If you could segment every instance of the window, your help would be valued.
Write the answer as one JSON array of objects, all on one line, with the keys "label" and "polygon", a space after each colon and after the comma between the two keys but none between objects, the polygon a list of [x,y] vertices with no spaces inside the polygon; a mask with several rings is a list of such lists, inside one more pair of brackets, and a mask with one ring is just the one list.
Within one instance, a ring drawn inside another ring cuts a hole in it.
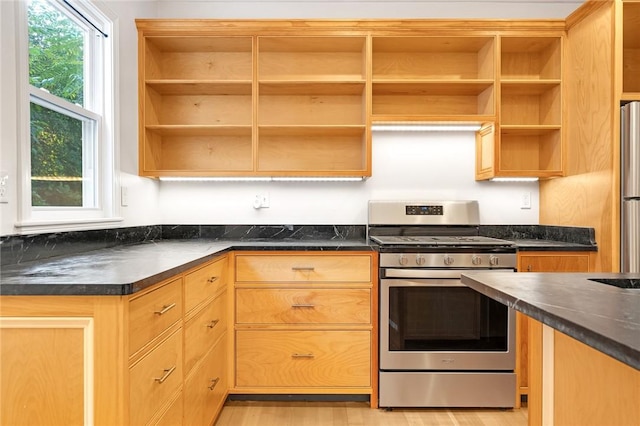
[{"label": "window", "polygon": [[63,223],[69,225],[113,219],[115,215],[114,142],[114,78],[111,21],[87,0],[26,0],[23,12],[26,36],[19,52],[24,51],[23,92],[21,114],[25,137],[22,138],[21,163],[23,180],[21,190],[22,209],[20,226],[45,226]]}]

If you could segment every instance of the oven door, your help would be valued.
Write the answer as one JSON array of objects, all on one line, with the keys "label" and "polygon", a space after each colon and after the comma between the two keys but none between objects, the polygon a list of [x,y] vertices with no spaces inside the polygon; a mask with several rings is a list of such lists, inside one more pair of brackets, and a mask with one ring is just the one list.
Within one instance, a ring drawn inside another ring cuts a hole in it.
[{"label": "oven door", "polygon": [[395,270],[385,269],[383,276],[426,275],[418,278],[384,278],[380,280],[380,369],[392,371],[428,370],[435,371],[513,371],[515,363],[515,311],[502,304],[479,293],[460,282],[460,270],[427,271],[423,270]]}]

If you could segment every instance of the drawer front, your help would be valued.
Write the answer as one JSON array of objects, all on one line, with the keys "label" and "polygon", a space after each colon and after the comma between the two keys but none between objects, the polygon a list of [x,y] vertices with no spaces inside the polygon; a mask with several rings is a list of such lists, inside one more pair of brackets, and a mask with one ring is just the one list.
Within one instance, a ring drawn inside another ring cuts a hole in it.
[{"label": "drawer front", "polygon": [[210,298],[219,291],[226,286],[227,257],[218,260],[185,276],[185,310],[188,312],[196,306]]},{"label": "drawer front", "polygon": [[196,362],[207,352],[226,330],[227,326],[226,315],[226,293],[222,293],[194,317],[187,322],[185,329],[185,375],[187,375]]},{"label": "drawer front", "polygon": [[191,426],[208,426],[212,424],[214,418],[221,409],[226,397],[228,389],[228,381],[225,375],[226,357],[226,340],[224,337],[206,356],[196,372],[185,383],[185,411],[184,424]]},{"label": "drawer front", "polygon": [[371,324],[371,289],[246,289],[242,288],[236,290],[236,323],[241,324],[255,323],[260,324]]},{"label": "drawer front", "polygon": [[265,331],[239,330],[236,336],[237,358],[236,363],[236,382],[239,387],[371,387],[371,335],[369,331]]},{"label": "drawer front", "polygon": [[178,279],[130,301],[129,308],[129,355],[134,354],[145,345],[164,331],[171,325],[182,318],[182,279]]},{"label": "drawer front", "polygon": [[171,404],[169,408],[155,424],[155,426],[174,426],[182,424],[183,412],[183,399],[181,393]]},{"label": "drawer front", "polygon": [[343,255],[236,255],[236,282],[371,282],[371,258],[367,255]]},{"label": "drawer front", "polygon": [[180,329],[143,358],[130,369],[130,420],[132,425],[142,425],[147,423],[163,405],[167,403],[181,385],[183,377],[182,368],[182,329]]}]

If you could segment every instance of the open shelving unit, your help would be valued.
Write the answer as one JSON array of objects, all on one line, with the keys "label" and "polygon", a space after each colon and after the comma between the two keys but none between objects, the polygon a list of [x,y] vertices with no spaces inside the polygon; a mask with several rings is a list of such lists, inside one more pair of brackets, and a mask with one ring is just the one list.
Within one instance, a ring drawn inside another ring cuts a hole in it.
[{"label": "open shelving unit", "polygon": [[622,5],[623,7],[623,52],[622,59],[623,99],[640,101],[640,6],[640,2],[625,1]]},{"label": "open shelving unit", "polygon": [[144,37],[144,50],[140,60],[142,76],[141,93],[143,100],[140,107],[144,123],[141,127],[140,174],[146,176],[196,175],[251,171],[252,142],[253,42],[250,37],[156,36]]},{"label": "open shelving unit", "polygon": [[381,36],[372,38],[372,121],[379,121],[475,121],[479,122],[495,120],[495,37],[454,36],[450,37],[422,36]]},{"label": "open shelving unit", "polygon": [[257,173],[275,176],[284,175],[311,176],[367,176],[371,174],[370,159],[370,132],[367,120],[367,77],[366,66],[367,38],[363,36],[319,36],[313,37],[266,36],[258,38],[258,98],[257,117],[258,129],[257,160]]},{"label": "open shelving unit", "polygon": [[500,41],[500,75],[499,130],[497,148],[497,166],[494,172],[495,176],[553,177],[562,175],[562,86],[561,81],[562,37],[544,37],[501,36]]}]

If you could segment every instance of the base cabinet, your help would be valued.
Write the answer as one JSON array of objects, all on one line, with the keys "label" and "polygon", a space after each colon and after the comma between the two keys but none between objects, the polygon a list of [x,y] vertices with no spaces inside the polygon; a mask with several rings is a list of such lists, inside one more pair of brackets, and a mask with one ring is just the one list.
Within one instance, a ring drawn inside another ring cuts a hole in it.
[{"label": "base cabinet", "polygon": [[[546,252],[531,252],[519,252],[517,268],[519,272],[588,272],[592,270],[593,256],[590,252],[560,252],[556,251]],[[537,350],[534,346],[539,345],[539,341],[530,338],[530,332],[529,317],[517,312],[516,319],[516,364],[517,388],[516,407],[520,406],[522,395],[528,395],[529,411],[532,412],[532,403],[535,408],[538,396],[530,394],[530,377],[538,372],[531,370],[537,368],[530,361],[532,357],[532,353]]]},{"label": "base cabinet", "polygon": [[[0,424],[5,425],[151,425],[210,425],[218,414],[227,395],[226,294],[227,260],[224,256],[128,296],[1,296],[0,304]],[[193,330],[199,326],[216,339],[206,340],[194,350]],[[196,297],[189,285],[199,289]],[[204,387],[206,398],[199,394]]]},{"label": "base cabinet", "polygon": [[377,350],[376,300],[373,285],[377,280],[377,256],[370,252],[351,252],[342,254],[311,252],[249,252],[236,254],[234,259],[235,283],[234,311],[235,341],[233,366],[234,380],[231,386],[231,393],[248,394],[370,394],[371,406],[377,406],[376,354]]}]

